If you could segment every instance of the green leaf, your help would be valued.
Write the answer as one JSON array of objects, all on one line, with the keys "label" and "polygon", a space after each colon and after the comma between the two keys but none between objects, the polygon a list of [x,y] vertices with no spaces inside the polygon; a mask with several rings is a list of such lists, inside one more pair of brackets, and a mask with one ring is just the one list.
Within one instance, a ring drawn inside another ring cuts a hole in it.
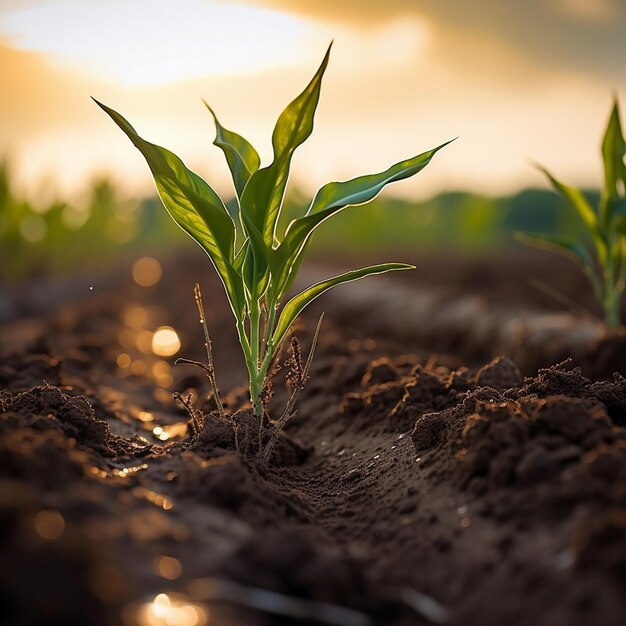
[{"label": "green leaf", "polygon": [[443,143],[434,149],[393,165],[385,171],[376,174],[361,176],[344,182],[332,182],[325,185],[318,191],[306,214],[318,213],[325,210],[333,209],[337,210],[350,205],[358,205],[366,203],[374,199],[387,184],[411,177],[423,169],[430,161],[434,154],[454,140]]},{"label": "green leaf", "polygon": [[604,137],[602,143],[602,151],[605,181],[602,200],[602,209],[605,222],[609,222],[613,214],[614,206],[624,198],[624,188],[620,189],[619,184],[626,186],[626,167],[624,160],[626,153],[626,146],[621,127],[618,102],[615,100]]},{"label": "green leaf", "polygon": [[246,288],[250,298],[257,300],[263,295],[267,287],[269,281],[269,277],[266,246],[261,233],[254,224],[249,223],[246,230],[249,238],[249,249],[245,259],[244,266],[243,277]]},{"label": "green leaf", "polygon": [[294,257],[289,260],[290,264],[290,268],[286,274],[286,278],[282,284],[278,281],[275,300],[279,301],[283,294],[289,290],[297,277],[311,242],[311,237],[309,237]]},{"label": "green leaf", "polygon": [[426,167],[436,153],[451,142],[449,141],[433,149],[398,163],[380,173],[358,177],[347,181],[327,183],[318,191],[306,215],[291,222],[280,246],[270,254],[270,270],[272,274],[276,299],[280,298],[292,281],[289,275],[294,273],[292,267],[299,267],[299,260],[304,253],[307,242],[316,228],[324,221],[348,206],[364,204],[374,199],[387,184],[413,176]]},{"label": "green leaf", "polygon": [[514,238],[523,243],[538,248],[557,252],[575,261],[592,283],[596,295],[601,294],[602,290],[601,281],[597,274],[596,265],[592,256],[586,246],[572,240],[552,234],[530,234],[519,232],[514,232]]},{"label": "green leaf", "polygon": [[587,229],[594,235],[598,233],[598,223],[596,213],[582,192],[557,180],[547,169],[537,163],[536,166],[549,180],[553,187],[570,205],[576,212]]},{"label": "green leaf", "polygon": [[534,247],[556,251],[569,257],[575,259],[578,264],[588,266],[594,266],[593,259],[586,247],[577,242],[557,235],[547,234],[531,234],[520,232],[514,232],[514,238],[521,242]]},{"label": "green leaf", "polygon": [[272,338],[273,347],[278,347],[296,318],[310,303],[327,290],[337,285],[357,280],[369,275],[383,273],[396,270],[414,269],[414,266],[401,263],[384,263],[351,271],[315,284],[292,298],[285,306],[282,311]]},{"label": "green leaf", "polygon": [[622,217],[626,216],[626,198],[622,198],[620,199],[616,199],[611,202],[611,217]]},{"label": "green leaf", "polygon": [[596,212],[592,207],[582,192],[575,188],[565,184],[554,178],[548,170],[540,165],[535,166],[544,173],[549,180],[555,190],[563,197],[574,210],[581,220],[586,230],[592,241],[601,264],[605,263],[608,256],[608,251],[607,246]]},{"label": "green leaf", "polygon": [[234,253],[235,226],[222,201],[212,188],[199,176],[187,168],[175,154],[140,137],[130,123],[117,112],[94,99],[94,100],[115,122],[144,156],[152,172],[158,193],[166,209],[177,224],[205,249],[224,285],[231,305],[238,318],[242,316],[244,303],[241,279],[233,267]]},{"label": "green leaf", "polygon": [[208,103],[203,102],[212,115],[216,126],[216,136],[213,143],[222,150],[226,158],[232,176],[233,182],[238,198],[241,199],[246,185],[251,176],[258,170],[260,163],[260,158],[254,147],[244,138],[235,132],[225,129],[220,123],[215,113]]},{"label": "green leaf", "polygon": [[[302,93],[286,107],[279,117],[273,132],[272,140],[274,155],[272,165],[254,172],[243,194],[241,205],[245,226],[254,225],[261,233],[267,247],[273,246],[275,228],[282,204],[289,174],[292,156],[297,147],[303,143],[312,133],[315,113],[319,99],[322,79],[328,63],[332,42],[317,72]],[[255,255],[262,253],[255,246]]]},{"label": "green leaf", "polygon": [[626,215],[620,215],[615,221],[615,231],[624,237],[626,237]]},{"label": "green leaf", "polygon": [[233,267],[238,274],[242,275],[242,269],[246,254],[250,244],[248,239],[246,239],[241,246],[239,250],[236,254],[233,261]]}]

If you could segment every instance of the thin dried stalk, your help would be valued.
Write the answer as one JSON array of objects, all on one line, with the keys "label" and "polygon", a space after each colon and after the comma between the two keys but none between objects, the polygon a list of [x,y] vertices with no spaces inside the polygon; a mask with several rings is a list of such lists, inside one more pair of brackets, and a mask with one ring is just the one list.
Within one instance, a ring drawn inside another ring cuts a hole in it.
[{"label": "thin dried stalk", "polygon": [[214,364],[212,350],[212,345],[208,331],[200,287],[198,283],[194,284],[194,296],[204,334],[208,366],[206,370],[209,381],[220,418],[224,420],[226,419],[223,405],[220,398],[216,381]]},{"label": "thin dried stalk", "polygon": [[290,419],[292,419],[297,413],[294,409],[295,404],[309,377],[310,370],[312,363],[318,340],[319,334],[325,313],[322,313],[319,318],[313,338],[310,350],[300,378],[300,384],[293,386],[291,394],[288,400],[284,411],[280,418],[273,422],[274,432],[266,446],[262,456],[263,461],[267,462],[278,439],[279,434],[283,429]]},{"label": "thin dried stalk", "polygon": [[577,312],[581,314],[585,317],[591,319],[595,317],[592,312],[565,294],[559,291],[538,278],[530,278],[530,284],[539,291],[546,295],[565,308],[575,313]]},{"label": "thin dried stalk", "polygon": [[[192,396],[190,393],[185,399],[179,392],[175,392],[171,395],[184,407],[192,421],[192,428],[194,437],[200,434],[204,426],[204,414],[199,410],[194,408],[191,400]],[[218,415],[218,420],[223,423],[231,427],[233,432],[235,447],[236,451],[240,453],[239,430],[239,424],[231,417],[226,415],[222,417]],[[201,363],[182,358],[177,360],[179,362],[198,366],[206,370],[206,366]]]},{"label": "thin dried stalk", "polygon": [[[208,378],[210,374],[210,368],[204,363],[190,359],[181,357],[176,359],[174,363],[176,365],[181,364],[185,364],[192,365],[199,368],[203,370]],[[231,424],[232,422],[231,418],[223,412],[218,412],[218,419],[222,422]]]},{"label": "thin dried stalk", "polygon": [[182,396],[179,392],[174,392],[172,395],[174,399],[180,403],[186,410],[191,420],[194,436],[198,435],[202,431],[203,421],[203,417],[201,412],[193,407],[192,400],[192,394],[188,394],[186,398]]}]

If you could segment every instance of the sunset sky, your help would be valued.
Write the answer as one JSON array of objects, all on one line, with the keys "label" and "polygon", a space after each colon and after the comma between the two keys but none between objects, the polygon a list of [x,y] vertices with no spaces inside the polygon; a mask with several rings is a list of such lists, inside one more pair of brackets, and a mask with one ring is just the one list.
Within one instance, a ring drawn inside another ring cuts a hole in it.
[{"label": "sunset sky", "polygon": [[0,155],[10,158],[20,189],[34,195],[53,188],[64,194],[79,194],[94,176],[108,173],[131,194],[152,193],[151,177],[140,155],[88,97],[92,95],[123,113],[144,137],[174,151],[220,191],[228,193],[227,170],[219,150],[211,145],[215,131],[200,98],[212,104],[224,125],[251,139],[266,162],[271,158],[271,133],[276,117],[312,76],[331,38],[335,42],[322,93],[314,135],[295,157],[292,178],[307,192],[328,181],[377,171],[455,136],[460,136],[424,173],[390,192],[414,199],[444,190],[467,189],[496,195],[544,182],[528,161],[539,160],[568,182],[592,186],[600,182],[599,142],[614,93],[619,96],[626,111],[626,1],[617,0],[257,0],[230,2],[199,0],[0,0]]}]

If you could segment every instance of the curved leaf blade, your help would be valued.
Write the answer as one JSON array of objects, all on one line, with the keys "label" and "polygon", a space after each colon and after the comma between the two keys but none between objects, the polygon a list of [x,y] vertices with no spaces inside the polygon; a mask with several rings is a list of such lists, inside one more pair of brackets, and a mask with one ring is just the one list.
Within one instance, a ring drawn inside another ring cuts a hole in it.
[{"label": "curved leaf blade", "polygon": [[328,64],[331,47],[331,43],[318,70],[307,86],[284,110],[279,117],[273,132],[272,139],[274,158],[272,164],[265,168],[257,170],[250,179],[243,194],[241,205],[245,224],[253,224],[262,234],[267,247],[273,246],[275,228],[283,201],[293,153],[312,133],[315,113],[319,99],[322,79]]},{"label": "curved leaf blade", "polygon": [[168,150],[141,138],[129,122],[119,113],[94,99],[96,103],[108,114],[144,156],[152,172],[156,187],[163,204],[174,221],[198,243],[207,253],[223,282],[233,310],[239,317],[243,310],[243,289],[240,278],[232,265],[234,254],[235,226],[222,201],[212,188],[199,176],[185,166],[181,159]]},{"label": "curved leaf blade", "polygon": [[596,265],[592,256],[586,246],[572,240],[557,235],[547,234],[529,234],[521,232],[515,232],[513,237],[517,240],[530,246],[546,250],[557,252],[575,261],[589,279],[597,296],[602,293],[602,284],[597,274]]},{"label": "curved leaf blade", "polygon": [[363,176],[341,182],[332,182],[325,185],[318,191],[306,215],[291,222],[288,228],[283,241],[277,249],[271,252],[269,262],[278,299],[291,284],[292,267],[298,267],[307,244],[315,229],[323,222],[346,207],[365,204],[375,198],[386,185],[415,175],[428,165],[436,153],[452,141],[448,141],[435,148],[393,165],[385,171],[376,174]]},{"label": "curved leaf blade", "polygon": [[348,272],[320,282],[306,289],[292,298],[285,306],[282,311],[272,338],[273,346],[278,347],[294,321],[299,314],[314,300],[326,291],[337,285],[357,280],[369,275],[385,273],[390,271],[414,269],[414,266],[402,263],[383,263]]},{"label": "curved leaf blade", "polygon": [[621,214],[624,210],[623,204],[624,196],[624,191],[619,188],[620,183],[626,187],[626,164],[624,160],[626,153],[626,142],[623,136],[620,119],[618,103],[615,99],[602,143],[602,152],[605,181],[602,200],[602,207],[604,219],[608,222],[617,208]]},{"label": "curved leaf blade", "polygon": [[416,174],[426,166],[437,152],[455,140],[453,139],[442,144],[431,150],[400,162],[393,165],[383,172],[358,177],[347,181],[326,183],[316,194],[306,215],[330,209],[340,209],[344,207],[364,204],[374,199],[387,184],[408,178]]},{"label": "curved leaf blade", "polygon": [[592,207],[582,192],[575,188],[565,184],[555,178],[547,169],[540,165],[536,164],[536,167],[547,177],[555,191],[564,198],[575,211],[585,228],[587,233],[594,245],[600,262],[604,263],[608,255],[607,245],[603,236],[597,213]]},{"label": "curved leaf blade", "polygon": [[556,179],[546,168],[538,164],[534,165],[547,177],[555,191],[565,199],[576,212],[587,229],[595,236],[598,232],[598,223],[597,216],[595,211],[581,191],[575,188],[565,184]]},{"label": "curved leaf blade", "polygon": [[237,197],[241,199],[246,185],[252,175],[259,169],[260,163],[260,158],[256,150],[247,140],[237,133],[224,128],[219,121],[214,111],[205,100],[203,102],[213,117],[216,129],[216,136],[213,143],[223,151],[230,170]]},{"label": "curved leaf blade", "polygon": [[521,232],[514,232],[514,238],[521,242],[534,247],[556,251],[560,253],[575,259],[577,263],[588,266],[593,264],[593,260],[586,247],[572,240],[555,235],[549,234],[529,234]]}]

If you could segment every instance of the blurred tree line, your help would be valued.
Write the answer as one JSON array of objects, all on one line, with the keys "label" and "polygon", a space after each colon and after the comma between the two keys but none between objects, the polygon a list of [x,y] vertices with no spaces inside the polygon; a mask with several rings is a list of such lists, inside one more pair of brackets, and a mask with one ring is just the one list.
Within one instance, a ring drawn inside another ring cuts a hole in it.
[{"label": "blurred tree line", "polygon": [[[12,190],[9,164],[0,162],[0,282],[85,269],[113,261],[124,251],[161,252],[181,246],[193,244],[171,220],[156,197],[140,200],[126,200],[110,180],[102,179],[92,182],[86,201],[81,204],[56,200],[39,202],[19,196]],[[570,234],[577,226],[570,212],[550,190],[527,189],[513,195],[495,198],[463,192],[442,193],[426,201],[415,202],[384,196],[367,205],[346,211],[333,221],[323,225],[316,234],[310,254],[366,254],[372,251],[392,250],[414,255],[431,250],[478,252],[517,244],[510,239],[514,231]],[[308,199],[297,192],[289,199],[279,228],[284,229],[290,220],[304,212]],[[598,193],[592,191],[587,194],[593,202],[597,201]],[[230,201],[228,208],[234,216],[237,207]]]}]

